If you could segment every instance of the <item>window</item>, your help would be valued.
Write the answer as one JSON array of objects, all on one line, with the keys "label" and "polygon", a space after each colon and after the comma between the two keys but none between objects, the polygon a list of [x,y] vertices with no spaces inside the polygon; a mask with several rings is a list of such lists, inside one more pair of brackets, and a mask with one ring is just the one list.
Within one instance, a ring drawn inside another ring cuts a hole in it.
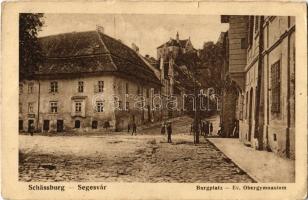
[{"label": "window", "polygon": [[96,104],[96,111],[99,112],[103,112],[103,102],[101,101],[97,101]]},{"label": "window", "polygon": [[80,128],[80,120],[75,120],[75,128]]},{"label": "window", "polygon": [[129,85],[130,84],[126,83],[126,94],[129,94]]},{"label": "window", "polygon": [[126,102],[126,108],[124,109],[129,110],[130,109],[129,106],[129,102]]},{"label": "window", "polygon": [[92,129],[97,129],[98,123],[97,121],[92,121]]},{"label": "window", "polygon": [[63,120],[57,120],[57,132],[62,132],[64,129],[64,124]]},{"label": "window", "polygon": [[50,92],[55,93],[59,92],[58,91],[58,82],[54,81],[50,83]]},{"label": "window", "polygon": [[22,94],[23,92],[23,84],[21,82],[19,85],[19,94]]},{"label": "window", "polygon": [[272,98],[271,107],[271,111],[274,113],[279,113],[280,111],[280,60],[275,63],[271,65],[271,94]]},{"label": "window", "polygon": [[43,129],[44,131],[48,131],[49,130],[49,126],[50,122],[49,120],[44,120],[43,123]]},{"label": "window", "polygon": [[19,131],[22,131],[23,129],[23,120],[19,120]]},{"label": "window", "polygon": [[23,112],[22,107],[22,103],[19,103],[19,113],[22,113]]},{"label": "window", "polygon": [[32,94],[33,93],[33,89],[34,85],[33,83],[29,83],[28,86],[28,94]]},{"label": "window", "polygon": [[58,109],[57,110],[58,106],[58,102],[53,101],[55,102],[50,102],[50,106],[52,114],[53,113],[57,113]]},{"label": "window", "polygon": [[79,93],[83,93],[84,91],[84,82],[82,81],[78,81],[78,91]]},{"label": "window", "polygon": [[33,103],[31,102],[29,103],[28,104],[28,113],[33,113]]},{"label": "window", "polygon": [[247,38],[241,38],[241,49],[246,49],[247,47]]},{"label": "window", "polygon": [[82,108],[82,103],[80,102],[75,102],[75,112],[81,112]]},{"label": "window", "polygon": [[104,88],[104,81],[98,81],[98,92],[103,92]]},{"label": "window", "polygon": [[122,109],[123,105],[122,106],[122,101],[118,101],[118,108],[121,109]]}]

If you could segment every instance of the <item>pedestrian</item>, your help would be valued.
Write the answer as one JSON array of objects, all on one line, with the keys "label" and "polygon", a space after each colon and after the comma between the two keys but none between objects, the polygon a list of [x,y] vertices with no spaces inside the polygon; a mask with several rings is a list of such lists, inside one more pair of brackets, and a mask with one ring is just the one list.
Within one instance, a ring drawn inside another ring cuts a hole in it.
[{"label": "pedestrian", "polygon": [[29,130],[30,131],[30,135],[33,136],[34,128],[34,126],[31,122]]},{"label": "pedestrian", "polygon": [[190,136],[192,134],[194,130],[194,126],[192,122],[191,124],[190,131]]},{"label": "pedestrian", "polygon": [[133,122],[133,126],[132,129],[133,127],[132,135],[135,133],[136,136],[136,132],[137,126],[135,122]]},{"label": "pedestrian", "polygon": [[212,135],[213,129],[213,125],[214,124],[210,123],[210,135]]},{"label": "pedestrian", "polygon": [[222,122],[220,125],[220,129],[218,131],[217,135],[221,137],[224,137],[224,128]]},{"label": "pedestrian", "polygon": [[165,134],[166,124],[167,123],[163,122],[161,128],[161,134],[164,135]]},{"label": "pedestrian", "polygon": [[127,127],[127,131],[129,134],[130,130],[130,123],[128,123]]},{"label": "pedestrian", "polygon": [[205,136],[207,136],[209,133],[209,123],[207,120],[204,127]]},{"label": "pedestrian", "polygon": [[238,122],[236,119],[234,122],[234,125],[232,133],[232,137],[238,137]]},{"label": "pedestrian", "polygon": [[171,137],[172,133],[172,129],[171,122],[169,122],[167,126],[168,142],[168,143],[172,143]]},{"label": "pedestrian", "polygon": [[204,135],[205,137],[205,124],[206,123],[202,122],[201,127],[201,135]]}]

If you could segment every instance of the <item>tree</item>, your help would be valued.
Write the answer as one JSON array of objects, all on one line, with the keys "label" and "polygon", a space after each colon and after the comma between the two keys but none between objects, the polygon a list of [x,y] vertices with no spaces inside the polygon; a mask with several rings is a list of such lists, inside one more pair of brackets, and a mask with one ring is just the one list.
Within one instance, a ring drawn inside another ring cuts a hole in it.
[{"label": "tree", "polygon": [[44,23],[42,17],[43,19],[43,13],[23,13],[19,15],[19,79],[26,78],[31,78],[34,74],[35,70],[37,70],[38,66],[42,60],[42,53],[39,42],[37,37],[38,31],[40,31]]},{"label": "tree", "polygon": [[224,56],[223,52],[223,48],[221,44],[219,43],[214,44],[213,42],[208,42],[204,44],[203,49],[200,50],[200,56],[199,54],[201,64],[200,64],[199,68],[201,72],[199,77],[198,77],[203,86],[207,88],[212,87],[219,93],[219,92],[223,86],[223,84],[221,80],[221,76],[223,65]]},{"label": "tree", "polygon": [[194,135],[194,143],[197,144],[199,143],[200,129],[200,106],[199,108],[200,103],[200,99],[199,95],[200,87],[197,77],[198,69],[200,65],[200,60],[197,51],[191,51],[182,55],[177,58],[176,63],[179,65],[185,65],[193,74],[193,87],[194,93],[195,107],[190,107],[192,108],[189,112],[189,114],[193,114],[194,121],[193,123],[194,131],[193,129]]}]

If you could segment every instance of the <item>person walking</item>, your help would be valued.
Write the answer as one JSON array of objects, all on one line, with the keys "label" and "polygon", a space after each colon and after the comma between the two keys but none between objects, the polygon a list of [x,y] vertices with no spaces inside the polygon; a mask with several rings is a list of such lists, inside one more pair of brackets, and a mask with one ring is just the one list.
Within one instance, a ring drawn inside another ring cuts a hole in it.
[{"label": "person walking", "polygon": [[133,125],[132,129],[133,127],[132,135],[135,133],[136,136],[136,132],[137,126],[135,122],[134,121],[132,127]]},{"label": "person walking", "polygon": [[171,137],[172,133],[172,129],[171,122],[169,122],[167,126],[168,142],[168,143],[172,143]]}]

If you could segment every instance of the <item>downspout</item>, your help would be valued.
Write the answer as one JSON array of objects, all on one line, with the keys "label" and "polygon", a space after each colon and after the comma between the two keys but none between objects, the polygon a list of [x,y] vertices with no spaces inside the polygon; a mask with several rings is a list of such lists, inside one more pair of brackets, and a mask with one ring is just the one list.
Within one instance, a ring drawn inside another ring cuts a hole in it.
[{"label": "downspout", "polygon": [[259,148],[257,149],[262,150],[263,148],[263,133],[261,133],[260,128],[260,113],[261,97],[262,77],[263,58],[262,55],[264,48],[264,35],[263,30],[264,16],[260,16],[259,31],[259,44],[258,63],[258,72],[257,83],[256,94],[255,119],[255,138],[257,137],[259,145]]},{"label": "downspout", "polygon": [[[286,157],[289,158],[290,158],[290,130],[291,118],[290,95],[290,59],[290,35],[288,35],[287,40],[287,56],[288,60],[287,65],[287,124],[286,141]],[[290,28],[290,15],[288,18],[288,28]]]}]

